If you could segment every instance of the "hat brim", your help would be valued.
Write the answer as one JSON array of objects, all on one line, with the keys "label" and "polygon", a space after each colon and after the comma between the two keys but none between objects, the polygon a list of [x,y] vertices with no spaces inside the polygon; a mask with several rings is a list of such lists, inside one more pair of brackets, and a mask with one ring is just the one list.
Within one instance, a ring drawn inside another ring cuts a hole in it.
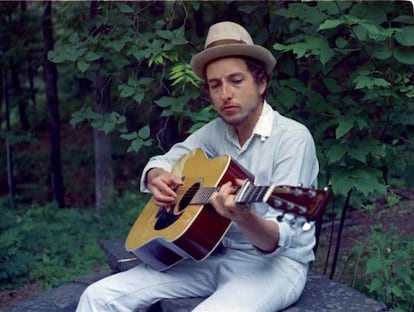
[{"label": "hat brim", "polygon": [[238,44],[230,44],[208,48],[204,50],[193,56],[191,60],[190,65],[192,69],[196,74],[196,75],[202,79],[204,79],[204,67],[210,62],[216,59],[232,56],[245,56],[253,58],[263,62],[266,68],[267,73],[270,74],[276,64],[276,60],[269,50],[261,46],[256,45]]}]

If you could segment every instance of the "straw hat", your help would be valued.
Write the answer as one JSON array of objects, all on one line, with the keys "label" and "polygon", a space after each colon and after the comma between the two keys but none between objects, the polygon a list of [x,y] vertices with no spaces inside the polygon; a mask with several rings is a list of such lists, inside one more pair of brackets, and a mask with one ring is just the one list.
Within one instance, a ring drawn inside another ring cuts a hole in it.
[{"label": "straw hat", "polygon": [[216,59],[228,56],[247,56],[262,61],[265,65],[268,74],[270,74],[276,63],[276,60],[269,50],[259,45],[255,45],[249,33],[241,25],[231,22],[221,22],[211,26],[208,32],[204,48],[205,49],[194,56],[193,57],[190,64],[194,72],[202,79],[205,65],[210,62]]}]

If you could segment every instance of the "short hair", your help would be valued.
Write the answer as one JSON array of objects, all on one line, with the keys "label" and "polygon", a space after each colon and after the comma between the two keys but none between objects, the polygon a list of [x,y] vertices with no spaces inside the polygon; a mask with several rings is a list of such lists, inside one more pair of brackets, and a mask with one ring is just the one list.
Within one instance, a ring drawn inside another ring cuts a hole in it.
[{"label": "short hair", "polygon": [[248,57],[242,57],[242,58],[245,62],[248,69],[252,74],[254,78],[258,84],[264,79],[265,79],[267,83],[269,80],[269,76],[267,73],[264,63],[256,59]]}]

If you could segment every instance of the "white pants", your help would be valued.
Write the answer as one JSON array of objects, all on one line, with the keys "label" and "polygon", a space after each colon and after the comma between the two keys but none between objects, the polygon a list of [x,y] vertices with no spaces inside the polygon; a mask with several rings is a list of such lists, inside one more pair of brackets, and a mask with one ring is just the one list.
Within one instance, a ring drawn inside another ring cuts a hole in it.
[{"label": "white pants", "polygon": [[298,299],[304,288],[307,276],[307,266],[282,256],[270,257],[249,253],[245,251],[226,248],[220,253],[213,254],[200,263],[190,260],[184,261],[163,272],[158,272],[145,265],[140,265],[127,271],[115,274],[98,281],[87,288],[82,295],[77,308],[77,312],[113,311],[122,312],[131,312],[148,307],[161,299],[170,298],[195,297],[208,297],[192,311],[201,312],[254,312],[275,312],[291,305]]}]

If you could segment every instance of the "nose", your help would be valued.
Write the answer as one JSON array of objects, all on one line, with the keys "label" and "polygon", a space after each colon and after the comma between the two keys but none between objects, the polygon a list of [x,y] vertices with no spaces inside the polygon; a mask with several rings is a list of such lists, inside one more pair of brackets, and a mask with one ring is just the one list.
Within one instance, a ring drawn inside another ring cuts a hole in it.
[{"label": "nose", "polygon": [[221,96],[223,100],[227,100],[232,98],[232,95],[231,90],[228,84],[227,83],[223,83],[222,86],[221,92]]}]

